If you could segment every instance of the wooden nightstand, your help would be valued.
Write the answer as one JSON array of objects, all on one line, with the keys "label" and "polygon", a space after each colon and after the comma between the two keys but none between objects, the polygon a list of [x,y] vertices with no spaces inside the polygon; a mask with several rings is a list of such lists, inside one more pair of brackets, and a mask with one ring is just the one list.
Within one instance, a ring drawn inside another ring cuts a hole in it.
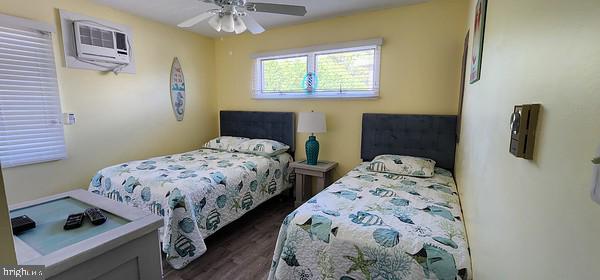
[{"label": "wooden nightstand", "polygon": [[295,199],[295,206],[297,207],[312,196],[312,181],[311,177],[317,177],[317,193],[321,191],[331,183],[331,172],[338,166],[338,162],[319,161],[317,165],[307,165],[305,161],[291,163],[290,166],[296,174]]}]

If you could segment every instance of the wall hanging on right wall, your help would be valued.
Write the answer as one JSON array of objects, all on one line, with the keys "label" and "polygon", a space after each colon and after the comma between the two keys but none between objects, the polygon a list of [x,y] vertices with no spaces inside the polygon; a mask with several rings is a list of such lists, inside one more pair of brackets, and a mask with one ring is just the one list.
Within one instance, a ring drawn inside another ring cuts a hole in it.
[{"label": "wall hanging on right wall", "polygon": [[593,167],[593,171],[592,190],[592,199],[599,204],[600,204],[600,147],[599,147],[595,157],[592,161]]},{"label": "wall hanging on right wall", "polygon": [[462,114],[464,98],[465,85],[466,81],[466,75],[468,56],[468,50],[470,31],[467,31],[464,42],[463,51],[462,63],[461,72],[461,78],[460,85],[459,98],[458,119],[456,131],[457,137],[457,143],[461,142],[460,141],[460,135],[462,124]]},{"label": "wall hanging on right wall", "polygon": [[486,14],[487,4],[487,0],[478,0],[477,2],[475,14],[473,34],[473,46],[472,53],[471,66],[470,83],[472,84],[476,82],[480,79],[482,62],[483,48],[485,28]]},{"label": "wall hanging on right wall", "polygon": [[510,124],[511,126],[510,153],[517,157],[532,160],[534,155],[534,149],[538,118],[540,112],[541,106],[540,104],[524,104],[515,106],[511,118]]}]

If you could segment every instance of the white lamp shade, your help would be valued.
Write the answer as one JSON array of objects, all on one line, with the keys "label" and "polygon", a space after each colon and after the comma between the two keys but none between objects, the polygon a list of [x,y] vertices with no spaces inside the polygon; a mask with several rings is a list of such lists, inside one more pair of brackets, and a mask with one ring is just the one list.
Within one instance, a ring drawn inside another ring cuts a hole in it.
[{"label": "white lamp shade", "polygon": [[318,112],[299,112],[298,128],[298,132],[309,133],[323,133],[327,131],[325,114]]},{"label": "white lamp shade", "polygon": [[235,29],[234,28],[235,24],[233,15],[229,14],[227,14],[222,18],[221,23],[221,27],[224,32],[230,32],[228,33],[234,32]]},{"label": "white lamp shade", "polygon": [[222,28],[221,19],[223,18],[219,16],[221,15],[216,14],[218,15],[213,16],[208,22],[210,26],[214,28],[217,32],[220,32]]},{"label": "white lamp shade", "polygon": [[237,16],[234,19],[234,30],[236,34],[240,34],[246,31],[247,28],[241,17]]}]

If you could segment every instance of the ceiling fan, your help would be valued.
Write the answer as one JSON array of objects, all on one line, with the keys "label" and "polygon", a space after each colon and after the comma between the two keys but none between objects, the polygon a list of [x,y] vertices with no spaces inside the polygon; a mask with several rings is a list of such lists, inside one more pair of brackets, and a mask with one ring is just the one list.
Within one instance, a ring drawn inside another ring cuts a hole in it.
[{"label": "ceiling fan", "polygon": [[183,28],[187,28],[195,25],[205,20],[209,19],[208,24],[219,32],[234,32],[238,34],[242,33],[248,30],[253,34],[258,34],[266,31],[260,24],[249,15],[249,12],[259,12],[299,16],[304,16],[307,12],[306,8],[302,6],[280,4],[248,2],[245,0],[201,0],[204,2],[214,4],[219,6],[219,8],[213,9],[200,14],[177,25]]}]

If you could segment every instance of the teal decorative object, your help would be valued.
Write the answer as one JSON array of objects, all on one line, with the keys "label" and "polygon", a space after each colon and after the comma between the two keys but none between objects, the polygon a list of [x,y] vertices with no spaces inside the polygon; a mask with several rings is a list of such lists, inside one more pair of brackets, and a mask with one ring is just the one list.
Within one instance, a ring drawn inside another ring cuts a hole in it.
[{"label": "teal decorative object", "polygon": [[326,124],[325,115],[324,113],[310,112],[301,112],[299,115],[298,128],[298,132],[311,133],[305,145],[306,148],[307,164],[312,165],[317,165],[318,161],[319,143],[316,139],[315,133],[323,133],[327,131]]},{"label": "teal decorative object", "polygon": [[304,89],[307,94],[313,94],[317,88],[318,82],[317,75],[314,73],[310,72],[305,75],[301,87]]},{"label": "teal decorative object", "polygon": [[318,161],[319,147],[320,149],[319,143],[316,139],[316,136],[309,136],[308,140],[306,142],[305,146],[306,148],[307,164],[312,165],[317,165]]}]

